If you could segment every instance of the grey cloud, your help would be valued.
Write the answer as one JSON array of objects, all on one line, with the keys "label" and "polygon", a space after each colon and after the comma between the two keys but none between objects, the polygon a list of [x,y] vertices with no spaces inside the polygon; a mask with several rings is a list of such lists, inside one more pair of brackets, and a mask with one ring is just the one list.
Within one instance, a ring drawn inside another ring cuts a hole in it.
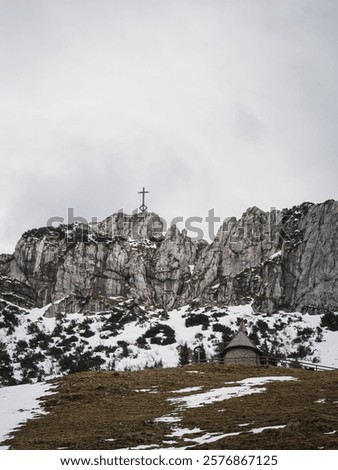
[{"label": "grey cloud", "polygon": [[130,213],[138,204],[137,191],[145,185],[150,188],[149,207],[167,219],[177,216],[206,216],[208,209],[214,207],[217,216],[239,215],[249,206],[256,205],[268,210],[270,206],[285,207],[307,200],[318,202],[337,197],[337,155],[338,50],[338,5],[336,1],[286,0],[282,2],[240,0],[180,1],[160,2],[153,0],[80,0],[49,2],[38,0],[0,0],[0,41],[0,96],[2,105],[0,111],[0,251],[9,250],[23,231],[33,225],[41,225],[51,213],[62,216],[71,205],[79,215],[104,217],[121,208]]}]

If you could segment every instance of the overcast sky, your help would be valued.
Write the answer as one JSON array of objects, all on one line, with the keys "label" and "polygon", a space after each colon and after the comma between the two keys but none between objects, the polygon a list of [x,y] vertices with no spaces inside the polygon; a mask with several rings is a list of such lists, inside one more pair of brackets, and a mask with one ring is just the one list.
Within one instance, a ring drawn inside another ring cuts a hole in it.
[{"label": "overcast sky", "polygon": [[169,221],[175,216],[205,216],[211,207],[222,220],[231,215],[239,217],[249,206],[285,208],[306,201],[319,202],[337,198],[338,151],[338,0],[0,0],[0,252],[12,252],[19,237],[26,229],[44,225],[51,216],[67,217],[67,208],[72,207],[77,215],[102,219],[122,208],[129,214],[141,203],[137,193],[145,185],[149,190],[148,207]]}]

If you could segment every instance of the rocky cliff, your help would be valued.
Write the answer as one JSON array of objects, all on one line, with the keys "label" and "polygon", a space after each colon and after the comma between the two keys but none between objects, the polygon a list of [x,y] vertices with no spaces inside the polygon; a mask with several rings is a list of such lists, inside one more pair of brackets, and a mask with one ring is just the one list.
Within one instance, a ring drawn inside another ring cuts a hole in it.
[{"label": "rocky cliff", "polygon": [[150,307],[157,307],[167,310],[194,302],[218,305],[237,305],[251,301],[255,311],[273,313],[279,310],[318,313],[338,310],[338,201],[330,200],[322,204],[307,203],[288,209],[266,213],[255,207],[248,209],[239,220],[228,218],[219,229],[216,239],[210,244],[203,240],[194,241],[174,226],[164,233],[162,219],[152,212],[130,215],[117,213],[98,224],[79,224],[33,229],[23,234],[12,255],[0,255],[0,299],[25,308],[40,307],[51,304],[45,315],[53,316],[58,312],[76,312],[89,313],[110,311],[117,297],[134,300]]}]

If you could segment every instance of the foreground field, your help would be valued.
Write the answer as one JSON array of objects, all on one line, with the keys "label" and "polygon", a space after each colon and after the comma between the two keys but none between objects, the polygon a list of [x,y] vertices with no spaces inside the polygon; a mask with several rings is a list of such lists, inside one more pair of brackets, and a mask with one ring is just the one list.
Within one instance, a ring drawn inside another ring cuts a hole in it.
[{"label": "foreground field", "polygon": [[57,393],[44,397],[44,408],[48,413],[30,420],[4,443],[12,449],[152,449],[156,448],[223,449],[338,449],[338,371],[319,372],[271,367],[255,367],[208,365],[166,369],[153,369],[130,372],[93,372],[73,374],[51,381]]}]

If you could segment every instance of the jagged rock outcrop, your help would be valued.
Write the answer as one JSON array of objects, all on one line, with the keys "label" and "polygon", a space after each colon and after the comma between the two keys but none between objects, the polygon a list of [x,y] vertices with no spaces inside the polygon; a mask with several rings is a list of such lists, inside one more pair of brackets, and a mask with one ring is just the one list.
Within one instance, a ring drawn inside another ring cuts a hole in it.
[{"label": "jagged rock outcrop", "polygon": [[288,209],[266,213],[255,207],[248,209],[239,220],[232,218],[225,221],[211,245],[204,240],[192,241],[185,232],[180,232],[175,225],[163,233],[163,222],[157,214],[149,213],[128,215],[117,213],[98,224],[86,225],[78,224],[29,230],[20,238],[13,255],[0,255],[0,298],[26,307],[51,305],[47,314],[52,315],[62,311],[91,313],[110,310],[116,297],[129,298],[144,304],[169,309],[195,301],[222,304],[241,304],[252,300],[254,309],[270,313],[283,309],[287,311],[298,310],[312,312],[338,311],[338,202],[331,200],[321,204],[307,203]]},{"label": "jagged rock outcrop", "polygon": [[3,300],[11,304],[28,309],[33,308],[36,304],[36,295],[33,289],[26,283],[20,282],[19,280],[10,278],[6,276],[0,276],[0,300]]},{"label": "jagged rock outcrop", "polygon": [[[218,302],[223,301],[227,303],[242,303],[250,298],[254,300],[253,307],[260,311],[271,312],[281,309],[288,311],[296,310],[314,313],[321,313],[327,311],[338,311],[338,203],[332,200],[318,205],[306,203],[292,209],[283,211],[276,220],[276,225],[272,232],[271,250],[281,249],[267,259],[270,250],[264,250],[260,245],[255,251],[255,256],[248,256],[246,248],[238,253],[237,267],[244,257],[247,268],[237,273],[236,264],[234,274],[226,274],[214,294]],[[261,253],[262,261],[255,264],[257,253]],[[221,258],[219,262],[221,272],[223,264]]]},{"label": "jagged rock outcrop", "polygon": [[315,312],[325,310],[337,310],[338,304],[338,201],[328,201],[325,203],[308,207],[305,211],[286,212],[285,217],[289,218],[286,224],[288,230],[284,239],[282,255],[282,276],[281,283],[284,290],[285,304],[295,309]]}]

